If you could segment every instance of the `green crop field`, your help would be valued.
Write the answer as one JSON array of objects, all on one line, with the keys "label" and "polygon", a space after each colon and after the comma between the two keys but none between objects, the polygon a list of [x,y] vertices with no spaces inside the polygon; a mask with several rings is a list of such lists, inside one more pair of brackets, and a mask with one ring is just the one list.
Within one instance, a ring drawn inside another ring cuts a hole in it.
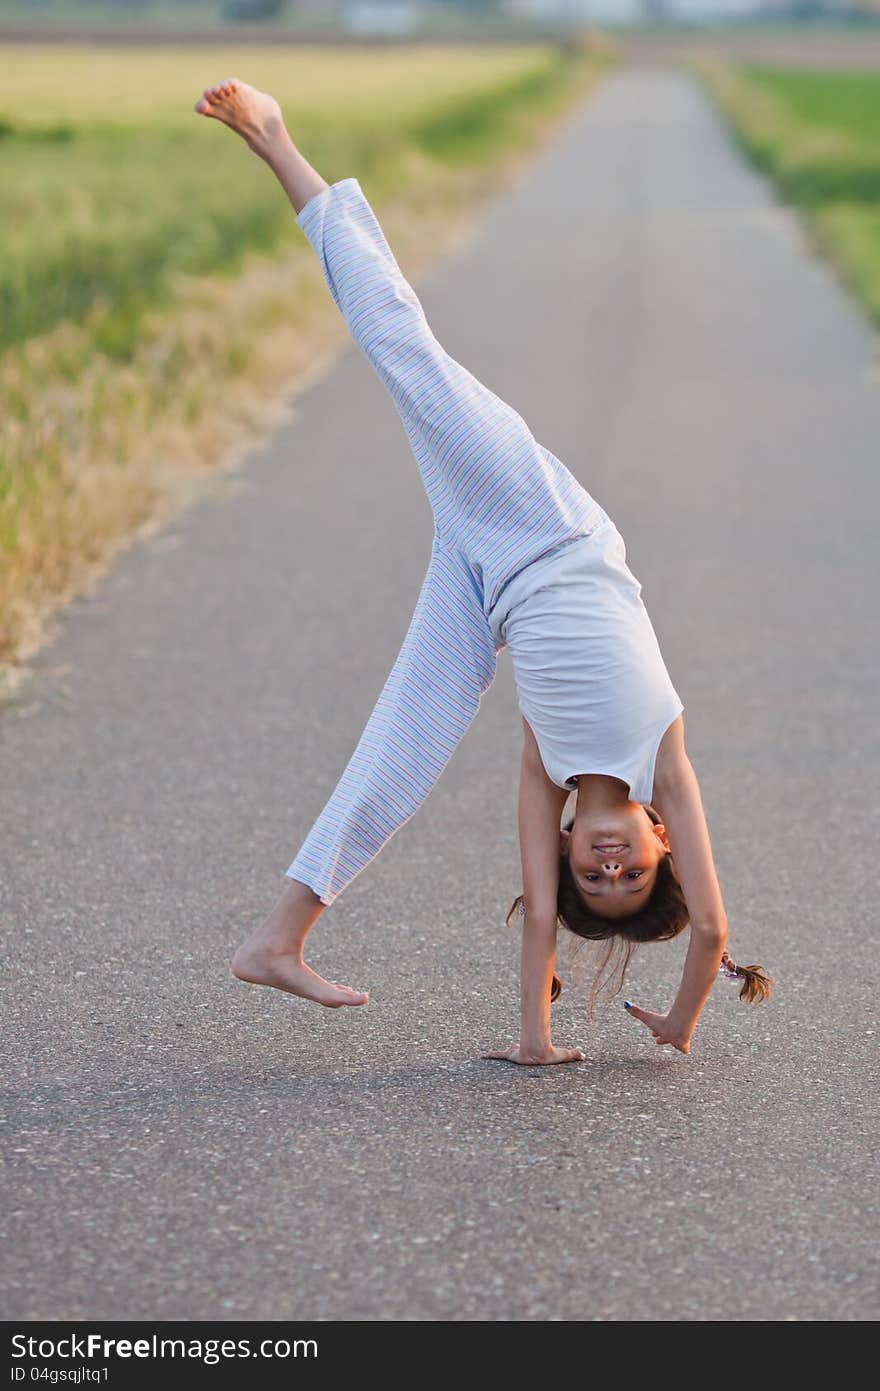
[{"label": "green crop field", "polygon": [[709,87],[749,156],[777,185],[782,196],[803,211],[817,247],[835,263],[841,274],[874,320],[880,323],[880,71],[838,72],[795,70],[753,65],[734,68],[712,65],[703,70]]},{"label": "green crop field", "polygon": [[42,640],[42,618],[171,496],[169,479],[211,467],[228,447],[338,334],[322,283],[287,202],[268,172],[229,131],[192,113],[193,103],[206,84],[235,73],[279,97],[295,140],[329,182],[355,173],[392,228],[410,267],[443,245],[444,232],[517,163],[592,80],[603,64],[575,46],[485,45],[358,48],[305,48],[0,46],[4,80],[0,101],[0,659],[21,656]]}]

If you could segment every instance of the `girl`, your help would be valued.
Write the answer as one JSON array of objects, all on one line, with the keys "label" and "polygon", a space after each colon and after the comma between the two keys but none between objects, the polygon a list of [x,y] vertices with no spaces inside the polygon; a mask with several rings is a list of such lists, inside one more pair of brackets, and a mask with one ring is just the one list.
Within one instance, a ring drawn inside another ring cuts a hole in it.
[{"label": "girl", "polygon": [[[471,722],[494,676],[497,651],[510,648],[523,720],[519,813],[522,877],[521,1027],[518,1044],[483,1055],[529,1065],[583,1060],[582,1052],[551,1043],[550,1005],[560,989],[554,969],[558,922],[581,937],[606,940],[623,953],[620,979],[635,943],[672,937],[690,923],[690,941],[680,990],[665,1015],[626,1005],[662,1044],[686,1053],[699,1015],[719,970],[741,977],[745,999],[766,996],[770,983],[760,967],[736,967],[726,953],[727,925],[697,781],[685,751],[681,702],[671,683],[636,580],[626,565],[624,541],[610,517],[554,455],[536,441],[521,417],[444,351],[430,329],[416,294],[403,276],[356,177],[328,185],[293,144],[274,99],[232,78],[204,92],[194,110],[230,125],[275,172],[319,261],[329,289],[355,340],[393,396],[418,462],[435,521],[430,563],[402,649],[348,766],[288,870],[289,884],[267,919],[237,951],[230,965],[237,978],[286,990],[332,1008],[366,1004],[367,994],[323,979],[303,962],[303,944],[315,920],[423,803]],[[571,790],[577,793],[575,818],[560,832],[561,814]]]}]

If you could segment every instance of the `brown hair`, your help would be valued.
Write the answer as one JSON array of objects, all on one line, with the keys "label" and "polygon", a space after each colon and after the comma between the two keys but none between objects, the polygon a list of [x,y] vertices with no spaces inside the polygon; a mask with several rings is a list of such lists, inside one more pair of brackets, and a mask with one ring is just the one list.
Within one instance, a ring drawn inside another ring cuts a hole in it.
[{"label": "brown hair", "polygon": [[725,949],[721,962],[721,970],[731,978],[741,978],[743,982],[739,994],[740,999],[747,1002],[760,1003],[770,998],[773,980],[760,965],[739,966],[732,960]]},{"label": "brown hair", "polygon": [[[560,854],[557,900],[557,922],[575,936],[590,941],[605,941],[608,945],[592,982],[590,992],[590,1012],[604,987],[611,999],[622,989],[630,962],[637,947],[643,942],[668,940],[680,934],[690,921],[687,904],[674,868],[671,853],[667,852],[658,862],[654,886],[646,903],[626,919],[606,919],[594,913],[587,904],[576,885],[566,853]],[[736,966],[725,950],[721,966],[725,974],[743,979],[740,1000],[758,1002],[769,998],[772,980],[760,965]],[[515,912],[524,913],[523,895],[519,894],[505,918],[508,927]],[[562,987],[560,977],[554,973],[551,989],[551,1003],[559,997]],[[644,809],[654,825],[661,823],[659,815],[649,804]],[[572,817],[563,828],[570,831],[574,823]]]}]

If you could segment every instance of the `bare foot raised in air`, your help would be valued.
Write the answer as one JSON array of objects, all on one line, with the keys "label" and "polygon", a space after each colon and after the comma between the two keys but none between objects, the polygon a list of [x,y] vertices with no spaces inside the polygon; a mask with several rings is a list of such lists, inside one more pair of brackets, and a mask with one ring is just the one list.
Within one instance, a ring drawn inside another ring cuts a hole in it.
[{"label": "bare foot raised in air", "polygon": [[275,144],[287,135],[279,105],[273,97],[236,78],[229,78],[206,90],[193,107],[197,113],[220,120],[241,135],[254,152],[265,158]]},{"label": "bare foot raised in air", "polygon": [[249,983],[270,986],[317,1003],[329,1008],[364,1005],[368,1002],[368,994],[328,981],[308,967],[303,960],[292,955],[274,954],[270,951],[246,944],[235,953],[231,963],[231,970],[237,978]]},{"label": "bare foot raised in air", "polygon": [[328,188],[327,183],[297,148],[286,129],[278,102],[271,96],[236,78],[230,78],[207,89],[193,107],[197,113],[221,121],[242,136],[248,145],[274,172],[297,214],[311,198]]}]

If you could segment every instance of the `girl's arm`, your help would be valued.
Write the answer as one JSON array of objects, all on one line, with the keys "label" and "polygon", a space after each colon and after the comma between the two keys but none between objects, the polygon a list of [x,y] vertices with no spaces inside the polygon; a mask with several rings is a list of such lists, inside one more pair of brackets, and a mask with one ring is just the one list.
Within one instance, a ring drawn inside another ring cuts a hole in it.
[{"label": "girl's arm", "polygon": [[520,971],[521,981],[521,1027],[519,1045],[483,1055],[524,1064],[541,1064],[583,1060],[581,1050],[555,1048],[551,1042],[550,999],[556,951],[558,874],[560,850],[560,819],[568,794],[547,778],[531,728],[524,720],[525,738],[521,763],[518,811],[524,905]]},{"label": "girl's arm", "polygon": [[631,1012],[651,1028],[658,1044],[669,1043],[687,1054],[697,1020],[716,980],[728,934],[727,919],[712,853],[707,824],[696,774],[685,751],[682,724],[680,719],[655,782],[654,801],[664,825],[675,868],[690,914],[690,940],[680,987],[667,1015],[659,1015],[630,1006]]}]

